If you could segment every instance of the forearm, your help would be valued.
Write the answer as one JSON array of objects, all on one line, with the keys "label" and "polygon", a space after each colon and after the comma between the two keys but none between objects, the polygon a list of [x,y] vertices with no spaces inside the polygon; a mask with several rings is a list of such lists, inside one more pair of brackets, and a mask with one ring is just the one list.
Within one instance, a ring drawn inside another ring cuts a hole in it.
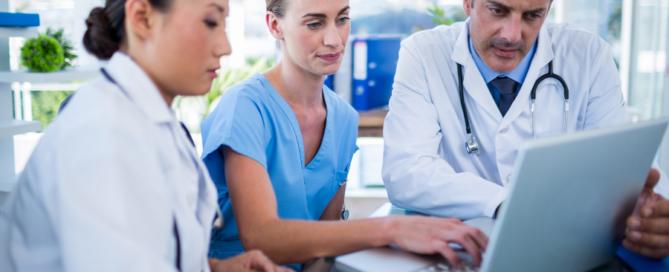
[{"label": "forearm", "polygon": [[257,224],[254,228],[244,231],[240,228],[240,236],[245,249],[248,250],[255,249],[263,251],[269,258],[280,264],[300,263],[309,261],[315,258],[341,255],[372,247],[384,246],[391,243],[391,238],[392,224],[390,218],[376,218],[363,220],[332,222],[316,222],[297,220],[288,220],[276,219]]},{"label": "forearm", "polygon": [[341,220],[341,214],[343,209],[345,194],[346,186],[345,182],[339,189],[324,210],[319,220],[322,221],[337,221]]}]

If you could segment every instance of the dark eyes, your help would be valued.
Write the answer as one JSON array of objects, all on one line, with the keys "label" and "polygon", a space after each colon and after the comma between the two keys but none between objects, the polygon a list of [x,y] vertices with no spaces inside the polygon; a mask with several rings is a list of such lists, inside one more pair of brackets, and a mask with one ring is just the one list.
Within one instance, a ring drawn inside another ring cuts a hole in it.
[{"label": "dark eyes", "polygon": [[542,15],[540,14],[531,14],[529,15],[528,15],[530,19],[538,19],[542,17]]},{"label": "dark eyes", "polygon": [[214,28],[218,26],[218,22],[211,20],[204,20],[205,25],[210,28]]},{"label": "dark eyes", "polygon": [[495,14],[503,14],[504,12],[504,10],[497,8],[491,8],[491,11]]}]

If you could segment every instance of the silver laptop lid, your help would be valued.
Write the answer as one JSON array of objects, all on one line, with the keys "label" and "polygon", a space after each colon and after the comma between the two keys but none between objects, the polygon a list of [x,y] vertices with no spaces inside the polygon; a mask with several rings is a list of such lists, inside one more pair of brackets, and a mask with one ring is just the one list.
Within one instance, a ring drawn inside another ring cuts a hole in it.
[{"label": "silver laptop lid", "polygon": [[503,205],[493,231],[481,270],[486,272],[505,271],[586,271],[613,259],[625,228],[625,220],[630,215],[647,176],[660,143],[667,128],[667,118],[637,124],[621,126],[536,140],[524,144],[519,153],[509,187],[509,194]]}]

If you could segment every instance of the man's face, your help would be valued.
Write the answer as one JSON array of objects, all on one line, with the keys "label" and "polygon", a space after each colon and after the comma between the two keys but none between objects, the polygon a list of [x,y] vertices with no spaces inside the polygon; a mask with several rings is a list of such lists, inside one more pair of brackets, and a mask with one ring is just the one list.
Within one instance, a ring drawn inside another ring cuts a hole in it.
[{"label": "man's face", "polygon": [[552,0],[464,0],[464,7],[466,14],[470,16],[470,34],[474,48],[480,57],[489,68],[500,73],[508,73],[516,69],[520,63],[530,50],[536,41],[542,26],[548,14]]}]

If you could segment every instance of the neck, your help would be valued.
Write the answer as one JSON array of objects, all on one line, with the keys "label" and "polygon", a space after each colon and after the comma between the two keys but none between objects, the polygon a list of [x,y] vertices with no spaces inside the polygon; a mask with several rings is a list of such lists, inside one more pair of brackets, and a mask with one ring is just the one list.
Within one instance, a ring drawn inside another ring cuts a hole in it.
[{"label": "neck", "polygon": [[265,75],[282,97],[292,106],[297,106],[305,108],[311,108],[323,106],[324,104],[322,88],[325,80],[325,76],[317,75],[304,70],[285,59],[274,68],[266,73]]},{"label": "neck", "polygon": [[119,51],[129,56],[148,76],[151,81],[159,92],[162,97],[166,103],[169,108],[172,104],[176,96],[166,91],[164,87],[160,86],[151,72],[147,68],[147,66],[143,64],[142,59],[135,56],[134,52],[129,52],[127,45],[121,44]]}]

